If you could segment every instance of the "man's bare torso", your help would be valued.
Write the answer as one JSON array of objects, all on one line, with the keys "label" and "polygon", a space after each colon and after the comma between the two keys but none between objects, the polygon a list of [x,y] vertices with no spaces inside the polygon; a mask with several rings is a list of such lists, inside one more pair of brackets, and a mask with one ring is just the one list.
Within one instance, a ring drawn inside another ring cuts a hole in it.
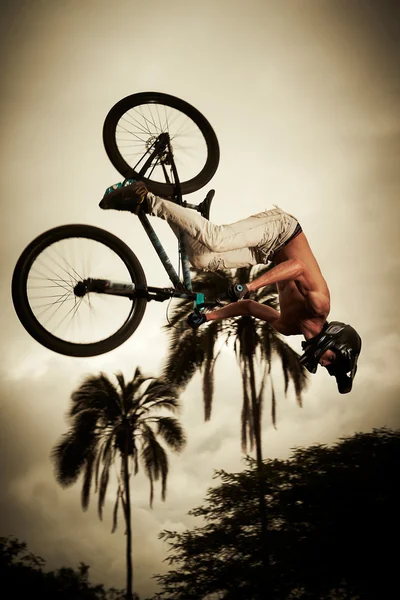
[{"label": "man's bare torso", "polygon": [[278,264],[291,259],[297,259],[302,261],[305,265],[310,275],[314,280],[316,289],[326,300],[324,309],[321,314],[317,314],[308,303],[299,290],[295,281],[281,281],[277,283],[280,305],[280,317],[273,325],[276,330],[285,335],[297,335],[301,333],[300,325],[306,326],[310,321],[314,324],[323,325],[329,313],[330,296],[328,287],[317,262],[312,252],[307,239],[304,233],[300,233],[280,251],[275,255],[275,262]]}]

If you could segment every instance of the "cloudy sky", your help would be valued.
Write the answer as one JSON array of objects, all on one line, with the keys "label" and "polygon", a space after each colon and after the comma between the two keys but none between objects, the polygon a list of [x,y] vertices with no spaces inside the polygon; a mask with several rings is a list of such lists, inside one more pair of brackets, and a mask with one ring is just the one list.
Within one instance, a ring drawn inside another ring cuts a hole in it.
[{"label": "cloudy sky", "polygon": [[[2,3],[1,44],[1,291],[1,478],[0,535],[13,534],[28,543],[30,550],[43,556],[51,568],[89,562],[93,581],[123,587],[125,582],[123,526],[111,536],[112,485],[103,524],[98,521],[94,503],[85,515],[80,509],[79,486],[63,491],[54,480],[48,453],[66,427],[65,417],[70,394],[87,374],[123,372],[130,379],[137,364],[150,374],[158,375],[166,352],[165,305],[149,305],[139,330],[121,348],[97,358],[77,359],[57,355],[34,342],[20,325],[11,303],[10,284],[13,268],[24,247],[43,230],[65,223],[87,223],[106,228],[130,244],[141,261],[152,285],[169,285],[159,261],[134,216],[101,211],[97,206],[105,188],[121,178],[107,158],[102,143],[102,125],[107,112],[120,99],[135,92],[158,91],[173,94],[196,106],[210,121],[218,136],[221,150],[220,167],[208,187],[192,195],[190,201],[201,201],[210,186],[216,189],[211,219],[218,223],[232,222],[275,204],[298,216],[331,289],[333,319],[352,323],[363,337],[363,349],[353,393],[342,397],[325,371],[312,378],[300,409],[291,393],[279,396],[277,431],[273,429],[266,410],[263,431],[265,457],[287,457],[294,446],[334,442],[342,436],[383,426],[400,427],[398,358],[400,350],[398,305],[399,283],[399,175],[400,129],[399,12],[388,1],[358,0],[223,0],[138,2],[134,0],[19,0]],[[194,380],[182,397],[182,421],[189,439],[185,453],[172,459],[167,502],[156,499],[153,510],[148,509],[148,482],[140,475],[132,481],[135,572],[138,592],[144,596],[157,590],[151,574],[165,571],[165,545],[156,538],[163,528],[181,530],[193,524],[187,510],[200,504],[212,480],[213,468],[242,469],[239,435],[241,397],[239,376],[232,354],[227,349],[219,364],[212,421],[203,425],[199,379]],[[176,257],[175,239],[164,222],[154,222],[169,252]],[[289,342],[300,351],[300,337]]]}]

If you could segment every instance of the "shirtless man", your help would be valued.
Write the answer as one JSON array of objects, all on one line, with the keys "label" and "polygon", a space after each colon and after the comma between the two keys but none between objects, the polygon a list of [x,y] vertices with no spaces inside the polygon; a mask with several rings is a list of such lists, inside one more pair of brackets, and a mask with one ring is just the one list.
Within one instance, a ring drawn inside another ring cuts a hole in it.
[{"label": "shirtless man", "polygon": [[[327,320],[330,310],[330,296],[328,287],[301,227],[296,218],[277,207],[229,225],[213,225],[208,219],[193,211],[151,194],[142,182],[136,182],[106,193],[99,207],[106,209],[126,210],[136,213],[141,210],[166,220],[177,236],[184,232],[190,262],[195,268],[212,271],[261,264],[273,260],[276,266],[256,279],[245,284],[237,284],[228,290],[228,297],[232,300],[231,304],[208,313],[192,313],[187,320],[191,327],[197,328],[207,321],[242,315],[249,315],[269,322],[274,329],[283,335],[303,335],[305,340],[302,344],[304,352],[299,360],[311,373],[315,373],[319,364],[326,368],[330,375],[335,376],[340,394],[350,392],[357,367],[357,361],[361,348],[361,338],[351,326],[341,322]],[[247,298],[249,294],[271,284],[277,284],[280,312],[270,307]]]}]

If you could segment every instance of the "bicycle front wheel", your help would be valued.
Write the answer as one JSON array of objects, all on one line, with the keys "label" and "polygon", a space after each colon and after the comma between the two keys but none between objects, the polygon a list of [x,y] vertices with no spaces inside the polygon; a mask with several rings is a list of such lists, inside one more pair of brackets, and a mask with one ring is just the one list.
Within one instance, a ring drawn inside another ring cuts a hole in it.
[{"label": "bicycle front wheel", "polygon": [[119,101],[108,113],[103,128],[103,140],[106,152],[114,167],[126,178],[142,179],[152,193],[162,196],[170,196],[174,194],[174,188],[168,153],[155,157],[144,175],[139,172],[160,134],[168,134],[181,185],[182,194],[189,194],[203,187],[213,176],[219,164],[219,147],[217,138],[209,122],[199,111],[189,104],[171,95],[154,92],[144,92],[131,95]]},{"label": "bicycle front wheel", "polygon": [[76,292],[84,287],[83,282],[90,280],[110,280],[138,285],[146,285],[145,275],[138,259],[126,244],[117,237],[102,229],[86,225],[66,225],[49,230],[33,240],[23,252],[16,265],[12,281],[12,296],[15,309],[22,324],[31,336],[44,346],[63,355],[82,357],[98,355],[114,349],[130,337],[142,320],[147,301],[143,298],[131,298],[91,292]]}]

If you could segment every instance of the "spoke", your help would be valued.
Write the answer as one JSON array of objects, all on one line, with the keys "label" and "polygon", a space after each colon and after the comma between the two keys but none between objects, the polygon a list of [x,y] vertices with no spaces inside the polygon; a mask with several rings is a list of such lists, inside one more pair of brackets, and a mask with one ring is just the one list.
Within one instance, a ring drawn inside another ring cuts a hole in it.
[{"label": "spoke", "polygon": [[167,109],[165,105],[164,104],[164,109],[166,124],[168,133],[170,130],[170,126],[168,116]]},{"label": "spoke", "polygon": [[[202,133],[198,126],[190,117],[178,110],[165,104],[156,102],[138,105],[127,111],[119,120],[116,130],[116,141],[121,155],[134,171],[140,170],[140,165],[144,163],[149,154],[149,142],[152,138],[156,138],[161,132],[168,132],[174,153],[174,159],[181,171],[181,180],[188,180],[195,176],[198,164],[205,165],[207,158],[207,146]],[[153,160],[146,176],[162,183],[167,183],[160,159],[158,158]]]},{"label": "spoke", "polygon": [[[59,248],[54,248],[55,253],[59,256],[59,257],[76,276],[75,283],[78,281],[83,279],[83,277],[71,266],[70,262],[65,259],[60,253],[58,249]],[[71,277],[71,273],[65,269],[63,270]],[[62,265],[59,267],[63,269]]]},{"label": "spoke", "polygon": [[[143,134],[141,134],[135,133],[128,129],[122,125],[120,120],[117,127],[125,133],[127,133],[131,135],[133,139],[138,141],[142,143],[145,143],[145,140],[138,136],[146,134],[147,135],[151,132],[148,132],[144,131]],[[117,128],[116,133],[118,133],[118,129]]]},{"label": "spoke", "polygon": [[148,129],[147,131],[150,135],[152,130],[153,125],[155,128],[156,133],[157,131],[157,127],[154,121],[149,120],[144,114],[143,111],[142,106],[140,106],[134,109],[135,110],[139,113],[146,123],[147,126],[148,124]]},{"label": "spoke", "polygon": [[162,131],[161,117],[159,111],[159,105],[158,103],[154,106],[156,106],[156,110],[158,118],[158,119],[160,126],[160,131]]},{"label": "spoke", "polygon": [[[42,295],[38,296],[36,294],[33,298],[34,300],[54,298],[59,298],[62,296],[58,295]],[[71,295],[72,297],[72,294]]]},{"label": "spoke", "polygon": [[150,114],[151,120],[152,126],[153,124],[154,131],[157,131],[157,125],[154,118],[153,112],[152,110],[153,106],[154,105],[150,104],[148,106],[148,111]]},{"label": "spoke", "polygon": [[[57,306],[56,310],[53,313],[49,318],[56,314],[60,308],[64,305],[66,301],[76,297],[69,294],[70,295],[65,294],[65,296],[60,298],[59,302],[48,303],[47,305],[40,306],[37,308],[43,308],[43,306],[47,306],[47,308],[39,314],[36,315],[37,317],[42,316],[47,312],[49,308],[56,306]],[[49,321],[49,319],[43,324],[46,326]]]},{"label": "spoke", "polygon": [[62,239],[46,247],[33,263],[26,284],[30,307],[39,324],[58,339],[71,343],[94,343],[109,337],[119,330],[129,319],[134,309],[134,303],[116,296],[93,293],[87,293],[80,297],[75,296],[74,289],[78,280],[83,281],[88,278],[108,278],[107,274],[121,280],[131,280],[126,264],[114,251],[102,243],[90,238],[77,238]]},{"label": "spoke", "polygon": [[74,305],[63,318],[59,323],[55,329],[54,329],[53,333],[57,330],[69,315],[73,312],[72,318],[75,315],[82,301],[82,298],[80,298],[75,301]]},{"label": "spoke", "polygon": [[134,114],[131,113],[131,111],[129,111],[123,115],[122,116],[120,120],[124,120],[128,122],[131,126],[135,127],[141,132],[144,134],[148,134],[150,129],[146,129],[145,125],[144,125],[136,118]]},{"label": "spoke", "polygon": [[[50,270],[52,274],[56,275],[55,279],[48,276],[49,277],[44,277],[43,273],[38,269],[37,265],[34,266],[34,267],[38,274],[44,279],[52,283],[59,282],[58,285],[60,288],[68,290],[71,289],[70,282],[62,278],[60,279],[58,274],[54,271],[52,269],[48,269]],[[39,266],[46,268],[46,267],[45,263],[41,264],[42,261],[38,258]]]}]

